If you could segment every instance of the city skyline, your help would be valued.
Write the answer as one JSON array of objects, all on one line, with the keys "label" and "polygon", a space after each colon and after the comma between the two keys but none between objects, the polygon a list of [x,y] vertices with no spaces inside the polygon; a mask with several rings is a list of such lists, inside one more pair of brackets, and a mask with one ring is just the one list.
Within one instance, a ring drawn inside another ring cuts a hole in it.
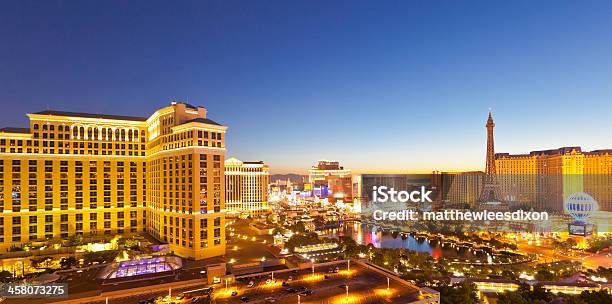
[{"label": "city skyline", "polygon": [[[482,145],[485,145],[485,155],[482,159],[481,164],[476,164],[474,167],[466,166],[436,167],[420,169],[400,168],[388,169],[386,170],[379,167],[374,167],[371,169],[363,169],[363,167],[350,167],[351,161],[346,161],[347,157],[336,159],[322,157],[304,160],[311,163],[303,167],[296,167],[288,169],[270,167],[270,174],[292,174],[307,175],[308,171],[317,161],[326,159],[340,161],[355,174],[389,174],[398,173],[421,174],[428,174],[434,172],[458,172],[485,171],[486,161],[486,135],[483,135]],[[552,147],[543,147],[539,149],[520,150],[511,152],[507,151],[500,151],[495,154],[502,153],[513,155],[518,154],[527,154],[533,151],[555,150],[559,148],[568,147],[581,147],[584,151],[607,150],[610,148],[604,146],[596,148],[589,149],[577,144],[569,144],[564,146]],[[116,113],[84,113],[86,114],[103,116],[108,115],[116,115]],[[268,163],[273,163],[273,161],[251,158],[244,158],[250,161],[262,161]],[[28,126],[4,126],[0,125],[0,129],[7,128],[20,128]],[[227,156],[231,158],[237,158],[229,147]],[[489,118],[492,113],[490,108],[488,112]],[[27,113],[37,113],[32,111]],[[133,117],[143,117],[143,115]],[[65,112],[70,114],[70,111]]]},{"label": "city skyline", "polygon": [[27,119],[21,114],[45,109],[144,116],[176,99],[208,108],[220,123],[230,126],[227,139],[228,155],[247,160],[261,160],[269,164],[271,173],[304,173],[317,159],[336,159],[355,172],[412,172],[484,170],[485,140],[484,118],[491,107],[496,118],[497,151],[511,153],[579,145],[585,150],[610,149],[609,132],[612,94],[609,89],[612,43],[600,37],[610,36],[612,5],[602,2],[584,6],[568,2],[496,4],[475,1],[469,5],[416,3],[399,3],[382,7],[360,2],[326,4],[325,13],[311,3],[275,3],[268,6],[236,2],[208,3],[195,7],[188,3],[167,8],[163,3],[151,3],[146,12],[132,3],[116,6],[99,3],[64,4],[19,2],[4,4],[0,16],[6,48],[0,49],[0,58],[6,58],[0,70],[0,99],[10,108],[0,113],[0,126],[26,126]]},{"label": "city skyline", "polygon": [[54,1],[0,1],[0,99],[4,108],[0,113],[0,302],[14,304],[237,304],[242,303],[419,304],[612,303],[612,102],[612,6],[612,2],[532,1],[493,2],[489,1],[303,0],[227,1]]}]

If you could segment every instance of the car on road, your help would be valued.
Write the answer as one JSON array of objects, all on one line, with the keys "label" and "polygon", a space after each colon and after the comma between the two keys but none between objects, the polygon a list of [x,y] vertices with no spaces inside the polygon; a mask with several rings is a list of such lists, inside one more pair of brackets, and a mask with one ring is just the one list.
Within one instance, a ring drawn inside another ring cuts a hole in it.
[{"label": "car on road", "polygon": [[289,286],[289,283],[285,281],[283,281],[282,284],[283,287],[285,287]]},{"label": "car on road", "polygon": [[191,303],[194,304],[206,304],[210,302],[205,298],[201,297],[196,297],[191,300]]},{"label": "car on road", "polygon": [[301,292],[300,291],[300,295],[305,296],[311,295],[313,292],[310,290],[305,290]]},{"label": "car on road", "polygon": [[265,298],[265,301],[269,303],[273,303],[276,302],[276,299],[272,297],[269,297]]},{"label": "car on road", "polygon": [[296,293],[297,291],[293,288],[288,288],[284,290],[287,292],[290,293]]},{"label": "car on road", "polygon": [[245,296],[244,296],[239,299],[243,302],[248,302],[249,300],[249,298]]},{"label": "car on road", "polygon": [[254,286],[255,282],[254,284],[254,281],[250,281],[247,286],[250,288]]},{"label": "car on road", "polygon": [[236,291],[232,291],[231,296],[237,296],[238,294],[238,292]]}]

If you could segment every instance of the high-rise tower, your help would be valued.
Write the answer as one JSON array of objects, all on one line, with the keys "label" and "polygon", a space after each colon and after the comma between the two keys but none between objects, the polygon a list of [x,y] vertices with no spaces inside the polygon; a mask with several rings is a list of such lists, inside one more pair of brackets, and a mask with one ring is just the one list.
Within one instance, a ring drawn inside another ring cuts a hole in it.
[{"label": "high-rise tower", "polygon": [[225,170],[226,208],[227,214],[231,216],[257,216],[271,212],[268,202],[269,168],[263,161],[254,161],[244,162],[234,158],[230,158],[225,160],[224,166]]},{"label": "high-rise tower", "polygon": [[495,153],[494,148],[494,133],[493,135],[495,124],[492,117],[492,113],[489,112],[488,118],[486,126],[487,130],[487,143],[486,164],[486,168],[485,172],[488,177],[494,177],[496,173],[495,163],[495,159],[494,157]]},{"label": "high-rise tower", "polygon": [[488,117],[486,126],[487,130],[487,141],[486,164],[482,193],[480,195],[479,201],[484,207],[489,206],[497,206],[501,205],[499,189],[497,182],[495,161],[494,140],[494,135],[493,133],[495,125],[490,111]]},{"label": "high-rise tower", "polygon": [[226,127],[208,118],[206,108],[173,101],[170,106],[158,110],[149,117],[139,117],[46,110],[29,114],[29,128],[0,128],[0,252],[12,247],[23,247],[29,243],[57,242],[75,235],[82,236],[85,242],[98,242],[116,235],[126,236],[146,232],[161,242],[168,244],[169,250],[183,257],[203,259],[225,255],[225,197],[224,168]]}]

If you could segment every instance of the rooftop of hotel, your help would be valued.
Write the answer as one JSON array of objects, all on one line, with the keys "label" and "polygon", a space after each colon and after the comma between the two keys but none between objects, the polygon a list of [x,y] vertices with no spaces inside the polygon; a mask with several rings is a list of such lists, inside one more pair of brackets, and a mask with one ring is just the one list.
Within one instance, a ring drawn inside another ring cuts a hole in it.
[{"label": "rooftop of hotel", "polygon": [[595,150],[587,152],[583,152],[586,154],[595,154],[599,155],[604,154],[612,154],[612,149],[601,149],[599,150]]},{"label": "rooftop of hotel", "polygon": [[28,128],[10,127],[3,127],[5,128],[0,128],[0,132],[9,133],[23,133],[28,134],[30,133],[30,129]]},{"label": "rooftop of hotel", "polygon": [[[69,117],[115,120],[130,121],[143,122],[147,121],[148,117],[107,114],[92,113],[51,110],[38,111],[40,112],[29,113],[28,115],[42,115],[46,116]],[[14,127],[4,127],[0,129],[0,133],[17,133],[28,134],[32,131],[28,128]],[[221,126],[223,125],[208,118],[203,118],[199,117],[183,122],[182,124],[192,123],[193,122]],[[199,107],[187,103],[174,101],[170,103],[173,106],[179,104],[181,104],[190,109],[197,110]]]},{"label": "rooftop of hotel", "polygon": [[604,149],[589,151],[582,151],[581,147],[577,146],[573,147],[563,147],[555,149],[532,151],[527,154],[520,154],[500,153],[496,153],[495,156],[497,158],[512,157],[523,157],[546,156],[563,155],[570,154],[573,152],[578,154],[593,155],[612,154],[612,149]]},{"label": "rooftop of hotel", "polygon": [[248,165],[264,165],[266,164],[262,161],[242,161],[238,159],[235,157],[230,157],[225,160],[225,165],[237,165],[237,166],[245,164]]},{"label": "rooftop of hotel", "polygon": [[208,124],[217,125],[221,126],[222,125],[210,119],[206,118],[197,118],[184,122],[187,123],[195,122],[198,123],[203,123]]},{"label": "rooftop of hotel", "polygon": [[100,114],[77,112],[62,111],[48,110],[37,112],[31,114],[42,115],[64,116],[75,117],[91,118],[100,119],[122,120],[137,121],[146,121],[148,117],[130,116],[118,115],[104,114]]}]

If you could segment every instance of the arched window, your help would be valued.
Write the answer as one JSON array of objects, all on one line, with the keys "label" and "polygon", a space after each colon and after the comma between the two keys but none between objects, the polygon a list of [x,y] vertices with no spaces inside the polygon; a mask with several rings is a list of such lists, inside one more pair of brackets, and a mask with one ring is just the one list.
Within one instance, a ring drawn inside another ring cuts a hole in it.
[{"label": "arched window", "polygon": [[125,129],[121,129],[121,141],[125,141],[126,135]]}]

